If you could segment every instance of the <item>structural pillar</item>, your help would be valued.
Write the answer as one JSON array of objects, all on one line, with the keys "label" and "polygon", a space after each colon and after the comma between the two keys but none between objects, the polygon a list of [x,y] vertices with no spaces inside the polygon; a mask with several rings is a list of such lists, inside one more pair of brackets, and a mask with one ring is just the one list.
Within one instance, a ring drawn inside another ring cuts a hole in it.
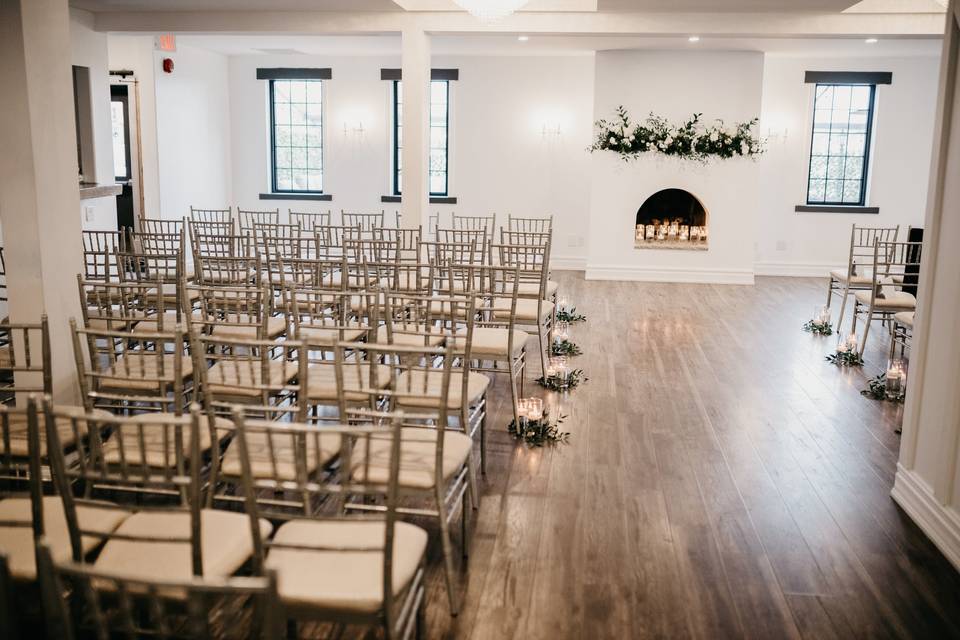
[{"label": "structural pillar", "polygon": [[413,27],[402,30],[402,159],[402,195],[401,200],[402,226],[410,228],[426,223],[429,209],[429,133],[431,68],[429,35],[418,28]]},{"label": "structural pillar", "polygon": [[68,0],[1,0],[0,5],[0,113],[0,209],[11,322],[38,322],[44,312],[48,316],[51,335],[54,398],[60,402],[75,402],[78,397],[74,361],[68,319],[80,316],[76,276],[82,265],[81,226],[73,94]]}]

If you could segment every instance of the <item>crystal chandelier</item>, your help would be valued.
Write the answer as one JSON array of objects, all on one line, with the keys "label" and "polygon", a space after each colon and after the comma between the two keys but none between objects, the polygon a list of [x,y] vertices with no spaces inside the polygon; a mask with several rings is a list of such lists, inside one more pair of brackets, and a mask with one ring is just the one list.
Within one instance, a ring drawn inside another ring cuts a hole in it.
[{"label": "crystal chandelier", "polygon": [[528,0],[454,0],[455,3],[472,15],[478,18],[481,22],[488,23],[497,21],[510,15],[527,4]]}]

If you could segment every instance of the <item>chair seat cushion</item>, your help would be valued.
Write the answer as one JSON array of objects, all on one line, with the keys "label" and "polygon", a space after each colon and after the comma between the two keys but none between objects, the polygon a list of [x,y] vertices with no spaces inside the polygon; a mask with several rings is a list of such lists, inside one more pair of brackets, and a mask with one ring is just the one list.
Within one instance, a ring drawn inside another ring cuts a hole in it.
[{"label": "chair seat cushion", "polygon": [[[137,429],[127,427],[123,432],[123,444],[121,457],[120,437],[115,433],[103,444],[103,458],[108,464],[119,465],[123,459],[129,465],[142,465],[144,460],[140,444],[140,436]],[[174,465],[176,461],[174,450],[173,431],[156,428],[144,429],[143,440],[146,450],[146,464],[151,467],[161,468]],[[211,448],[211,436],[208,420],[204,416],[199,423],[200,451],[205,452]],[[177,419],[173,414],[157,414],[150,417],[151,423],[170,422]],[[182,455],[189,456],[190,450],[189,430],[183,429]],[[216,417],[214,429],[232,429],[232,423],[226,418]],[[165,450],[164,431],[170,437]]]},{"label": "chair seat cushion", "polygon": [[[163,512],[155,511],[134,513],[117,528],[117,534],[162,538],[158,541],[109,539],[94,563],[97,569],[132,578],[161,580],[188,580],[193,576],[190,544],[179,540],[190,536],[190,515],[186,512]],[[203,576],[222,577],[232,575],[251,557],[253,550],[249,516],[243,513],[203,508],[201,512],[201,541]],[[272,525],[262,518],[259,522],[261,535],[265,537],[271,533]]]},{"label": "chair seat cushion", "polygon": [[[132,330],[133,334],[154,333],[160,332],[159,323],[155,318],[149,317],[140,321]],[[168,333],[174,331],[178,322],[176,310],[169,309],[164,311],[162,321],[162,332]],[[200,321],[201,315],[199,310],[192,311],[192,318],[196,321]],[[180,322],[186,329],[187,318],[185,314],[180,313]]]},{"label": "chair seat cushion", "polygon": [[[537,283],[527,282],[521,282],[518,286],[518,294],[522,296],[536,296],[538,293],[540,288]],[[548,280],[546,285],[545,298],[551,297],[558,291],[559,285],[556,281]]]},{"label": "chair seat cushion", "polygon": [[[900,291],[895,291],[882,298],[877,296],[874,300],[874,307],[879,310],[883,311],[898,310],[913,310],[916,306],[916,297],[909,293]],[[855,292],[856,300],[861,304],[869,306],[871,301],[871,290]]]},{"label": "chair seat cushion", "polygon": [[[864,286],[868,287],[872,286],[873,280],[870,275],[857,274],[850,278],[850,286]],[[832,270],[830,273],[831,278],[841,283],[847,283],[848,275],[846,270]]]},{"label": "chair seat cushion", "polygon": [[215,395],[243,398],[260,398],[265,386],[278,389],[295,378],[298,372],[298,362],[285,360],[269,360],[267,366],[267,379],[264,383],[262,364],[258,360],[220,360],[207,370],[207,383],[211,392]]},{"label": "chair seat cushion", "polygon": [[[115,364],[104,370],[104,375],[98,378],[101,387],[113,391],[127,391],[138,392],[159,390],[161,377],[165,379],[167,388],[172,388],[175,362],[173,353],[160,355],[155,352],[143,352],[142,356],[133,351],[129,351],[124,355],[120,356]],[[190,356],[184,355],[180,359],[181,379],[186,380],[192,378],[193,364]]]},{"label": "chair seat cushion", "polygon": [[[413,394],[397,396],[397,404],[402,407],[438,408],[442,382],[442,371],[436,368],[428,371],[419,370],[405,371],[397,378],[396,391],[401,394]],[[467,382],[467,406],[471,405],[482,397],[490,384],[490,378],[480,373],[470,372]],[[452,371],[450,377],[448,399],[447,405],[449,409],[460,409],[463,403],[463,371]]]},{"label": "chair seat cushion", "polygon": [[[279,526],[274,543],[337,548],[334,550],[308,550],[273,548],[268,555],[265,566],[277,572],[279,597],[287,608],[311,610],[345,610],[351,612],[373,613],[383,608],[383,553],[379,551],[350,551],[351,548],[366,549],[385,546],[385,524],[381,521],[343,519],[323,521],[292,521]],[[427,532],[415,525],[397,521],[394,529],[392,574],[393,595],[399,595],[410,585],[424,557],[428,539]]]},{"label": "chair seat cushion", "polygon": [[903,312],[899,312],[894,314],[894,319],[897,323],[902,325],[908,328],[913,328],[915,311],[905,311]]},{"label": "chair seat cushion", "polygon": [[260,330],[259,323],[255,325],[256,319],[242,314],[235,319],[241,324],[230,323],[230,319],[214,325],[212,331],[212,335],[217,338],[238,340],[274,339],[284,334],[287,328],[286,318],[279,316],[269,316],[266,321],[266,334],[262,336],[258,335]]},{"label": "chair seat cushion", "polygon": [[[506,328],[490,327],[474,327],[472,338],[471,357],[478,358],[482,356],[500,359],[506,359],[508,355],[510,330]],[[522,351],[530,335],[522,330],[513,329],[513,353],[509,354],[516,358]],[[457,335],[466,336],[467,331],[465,328],[458,330]]]},{"label": "chair seat cushion", "polygon": [[388,328],[384,325],[377,328],[376,338],[376,342],[382,344],[391,344],[399,346],[420,347],[435,347],[441,345],[444,341],[445,336],[439,333],[426,333],[426,327],[416,329],[412,326],[406,328],[396,327],[392,334],[392,341],[388,339]]},{"label": "chair seat cushion", "polygon": [[[27,457],[29,453],[26,412],[12,410],[7,413],[9,423],[10,455],[17,457]],[[65,449],[73,448],[77,441],[77,436],[82,438],[86,436],[88,428],[86,420],[77,420],[75,433],[73,422],[65,416],[57,416],[56,423],[61,445]],[[41,443],[42,455],[46,457],[46,428],[41,414],[39,437]],[[96,408],[93,413],[102,418],[108,420],[112,418],[113,414]],[[6,453],[2,437],[2,427],[0,427],[0,453]]]},{"label": "chair seat cushion", "polygon": [[[309,367],[307,376],[308,397],[310,401],[334,402],[338,399],[335,366],[331,364],[314,364]],[[346,362],[344,369],[344,387],[346,400],[352,402],[366,402],[370,396],[363,389],[370,389],[370,372],[369,365]],[[391,383],[391,368],[385,365],[377,365],[376,376],[377,389],[384,389]]]},{"label": "chair seat cushion", "polygon": [[[406,488],[429,489],[435,487],[436,475],[435,471],[437,428],[403,427],[401,431],[399,486]],[[370,447],[356,447],[352,457],[352,477],[359,482],[385,485],[389,478],[391,438],[375,436],[370,439]],[[466,465],[473,446],[472,438],[464,433],[447,429],[444,434],[442,467],[441,468],[442,480],[446,481]]]},{"label": "chair seat cushion", "polygon": [[[0,553],[6,555],[11,574],[15,579],[32,580],[36,577],[35,548],[32,529],[29,525],[24,527],[0,527]],[[72,557],[69,532],[64,513],[62,499],[58,496],[45,496],[42,500],[45,535],[55,561],[69,561]],[[129,512],[115,508],[82,505],[77,507],[77,516],[81,529],[103,533],[111,533],[129,516]],[[0,501],[0,521],[29,523],[33,521],[30,498],[9,498]],[[82,536],[81,549],[85,555],[100,545],[103,539],[95,536]]]},{"label": "chair seat cushion", "polygon": [[[541,323],[553,313],[554,303],[546,300],[541,301],[531,298],[518,298],[516,306],[516,320],[526,323]],[[506,320],[510,318],[510,310],[511,300],[504,298],[499,298],[494,302],[493,309],[494,318]],[[538,301],[540,304],[540,314],[538,319]]]},{"label": "chair seat cushion", "polygon": [[[289,435],[279,435],[273,438],[271,443],[264,432],[254,432],[247,435],[247,441],[252,474],[256,478],[270,478],[294,481],[297,477],[297,467],[292,440]],[[338,454],[342,440],[338,434],[324,433],[322,428],[318,428],[318,434],[308,434],[305,439],[306,452],[305,461],[305,471],[308,476],[324,466]],[[223,475],[229,477],[240,477],[242,470],[238,444],[234,439],[228,448],[220,464],[220,469]]]}]

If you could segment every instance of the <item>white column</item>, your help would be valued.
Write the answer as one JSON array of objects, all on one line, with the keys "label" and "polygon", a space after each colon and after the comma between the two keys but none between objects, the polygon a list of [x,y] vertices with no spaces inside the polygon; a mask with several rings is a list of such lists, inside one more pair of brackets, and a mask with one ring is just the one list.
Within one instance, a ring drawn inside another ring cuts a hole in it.
[{"label": "white column", "polygon": [[428,185],[429,153],[430,81],[431,68],[429,35],[416,27],[403,29],[402,36],[402,144],[402,225],[409,228],[424,224],[427,219],[429,208],[429,189]]},{"label": "white column", "polygon": [[953,0],[948,10],[941,68],[941,77],[933,162],[925,225],[918,305],[915,318],[900,457],[892,496],[956,566],[960,568],[960,404],[958,385],[960,378],[960,267],[960,182],[956,179],[960,172],[960,2]]},{"label": "white column", "polygon": [[0,162],[0,213],[5,251],[10,315],[12,322],[38,322],[42,313],[48,314],[51,333],[54,394],[58,402],[77,400],[76,380],[68,317],[80,317],[76,276],[82,264],[80,205],[78,190],[68,0],[3,0],[0,4]]}]

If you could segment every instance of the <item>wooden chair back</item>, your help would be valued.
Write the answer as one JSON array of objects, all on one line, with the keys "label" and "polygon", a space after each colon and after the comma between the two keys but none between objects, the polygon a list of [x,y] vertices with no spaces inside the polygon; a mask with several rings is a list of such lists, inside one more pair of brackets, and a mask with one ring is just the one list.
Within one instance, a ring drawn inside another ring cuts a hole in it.
[{"label": "wooden chair back", "polygon": [[329,226],[331,223],[331,212],[296,212],[292,210],[288,210],[289,220],[289,224],[298,224],[304,232],[312,233],[317,226]]},{"label": "wooden chair back", "polygon": [[18,394],[39,393],[52,393],[52,374],[50,338],[47,316],[43,314],[39,323],[14,323],[8,322],[0,324],[0,405],[15,405],[23,402],[27,399],[23,397],[18,398]]}]

